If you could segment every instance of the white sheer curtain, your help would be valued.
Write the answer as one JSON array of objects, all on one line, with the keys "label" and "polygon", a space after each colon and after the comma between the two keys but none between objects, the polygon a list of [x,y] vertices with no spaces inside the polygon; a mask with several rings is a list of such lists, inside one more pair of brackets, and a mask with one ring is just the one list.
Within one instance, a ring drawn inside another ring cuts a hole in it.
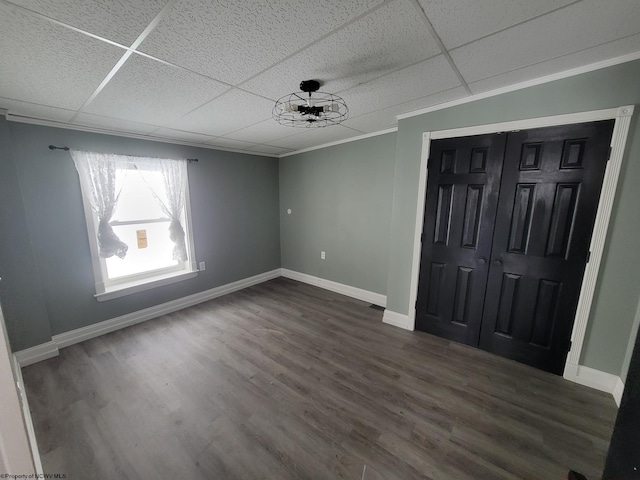
[{"label": "white sheer curtain", "polygon": [[91,152],[71,150],[71,155],[78,172],[83,191],[88,195],[90,203],[98,218],[98,228],[97,237],[99,249],[99,255],[105,259],[115,255],[121,258],[125,257],[129,246],[122,241],[114,232],[109,223],[115,210],[119,195],[116,189],[116,163],[113,155]]},{"label": "white sheer curtain", "polygon": [[[185,232],[181,223],[186,201],[187,175],[187,159],[167,159],[147,157],[139,157],[71,150],[71,154],[78,171],[83,190],[89,197],[91,205],[98,217],[99,223],[97,236],[100,256],[106,258],[116,255],[123,259],[129,247],[117,237],[109,223],[115,211],[119,195],[116,186],[116,173],[135,168],[142,177],[163,212],[170,219],[169,236],[174,245],[173,252],[173,259],[182,262],[189,260],[185,240]],[[147,172],[159,172],[163,178],[162,191],[151,181],[144,178]]]},{"label": "white sheer curtain", "polygon": [[[187,160],[183,159],[153,159],[153,162],[146,162],[145,165],[160,171],[163,179],[164,193],[156,191],[149,183],[147,183],[160,207],[164,214],[170,218],[169,237],[174,244],[173,253],[173,259],[181,262],[188,261],[188,256],[185,241],[185,233],[180,219],[182,218],[185,203],[187,182]],[[139,170],[142,175],[144,176],[144,171]]]}]

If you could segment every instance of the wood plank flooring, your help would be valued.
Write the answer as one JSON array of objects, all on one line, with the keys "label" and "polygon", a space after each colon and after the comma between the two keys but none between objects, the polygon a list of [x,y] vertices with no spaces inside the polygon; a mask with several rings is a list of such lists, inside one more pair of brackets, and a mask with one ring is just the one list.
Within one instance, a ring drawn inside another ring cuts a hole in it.
[{"label": "wood plank flooring", "polygon": [[419,332],[409,332],[381,323],[382,312],[362,302],[282,277],[181,311],[63,349],[60,356],[25,368],[23,373],[45,472],[66,474],[69,479],[415,479],[565,479],[569,468],[599,479],[617,411],[611,396],[499,357]]}]

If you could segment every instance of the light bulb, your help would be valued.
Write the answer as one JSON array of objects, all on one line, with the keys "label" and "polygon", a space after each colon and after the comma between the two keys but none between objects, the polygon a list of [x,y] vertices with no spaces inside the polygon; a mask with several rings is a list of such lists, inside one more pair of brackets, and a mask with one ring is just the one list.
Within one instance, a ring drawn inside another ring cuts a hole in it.
[{"label": "light bulb", "polygon": [[323,107],[323,111],[326,112],[339,112],[339,105],[336,103],[330,103],[332,104],[324,105]]},{"label": "light bulb", "polygon": [[280,105],[280,109],[282,114],[286,113],[297,112],[298,110],[298,106],[289,102],[285,102],[287,103],[283,103]]}]

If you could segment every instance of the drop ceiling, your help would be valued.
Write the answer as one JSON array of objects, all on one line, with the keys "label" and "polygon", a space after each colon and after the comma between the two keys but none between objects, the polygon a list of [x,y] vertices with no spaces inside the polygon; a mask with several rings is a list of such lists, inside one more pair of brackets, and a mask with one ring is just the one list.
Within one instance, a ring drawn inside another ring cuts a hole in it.
[{"label": "drop ceiling", "polygon": [[[9,118],[153,139],[276,156],[396,127],[397,116],[585,66],[640,57],[640,1],[636,0],[253,0],[96,0],[0,0],[0,108],[9,111]],[[317,79],[323,82],[321,90],[341,95],[350,107],[350,118],[341,125],[312,130],[283,127],[270,118],[274,100],[297,89],[301,80]]]}]

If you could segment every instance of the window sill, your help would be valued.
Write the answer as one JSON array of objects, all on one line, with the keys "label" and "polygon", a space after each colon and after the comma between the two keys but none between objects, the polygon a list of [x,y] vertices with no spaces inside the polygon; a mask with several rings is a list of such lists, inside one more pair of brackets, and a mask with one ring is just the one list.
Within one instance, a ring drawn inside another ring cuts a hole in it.
[{"label": "window sill", "polygon": [[107,288],[104,293],[95,294],[96,299],[101,302],[140,292],[148,290],[165,285],[175,283],[198,276],[198,270],[194,271],[185,271],[175,272],[128,283],[124,283],[119,285]]}]

